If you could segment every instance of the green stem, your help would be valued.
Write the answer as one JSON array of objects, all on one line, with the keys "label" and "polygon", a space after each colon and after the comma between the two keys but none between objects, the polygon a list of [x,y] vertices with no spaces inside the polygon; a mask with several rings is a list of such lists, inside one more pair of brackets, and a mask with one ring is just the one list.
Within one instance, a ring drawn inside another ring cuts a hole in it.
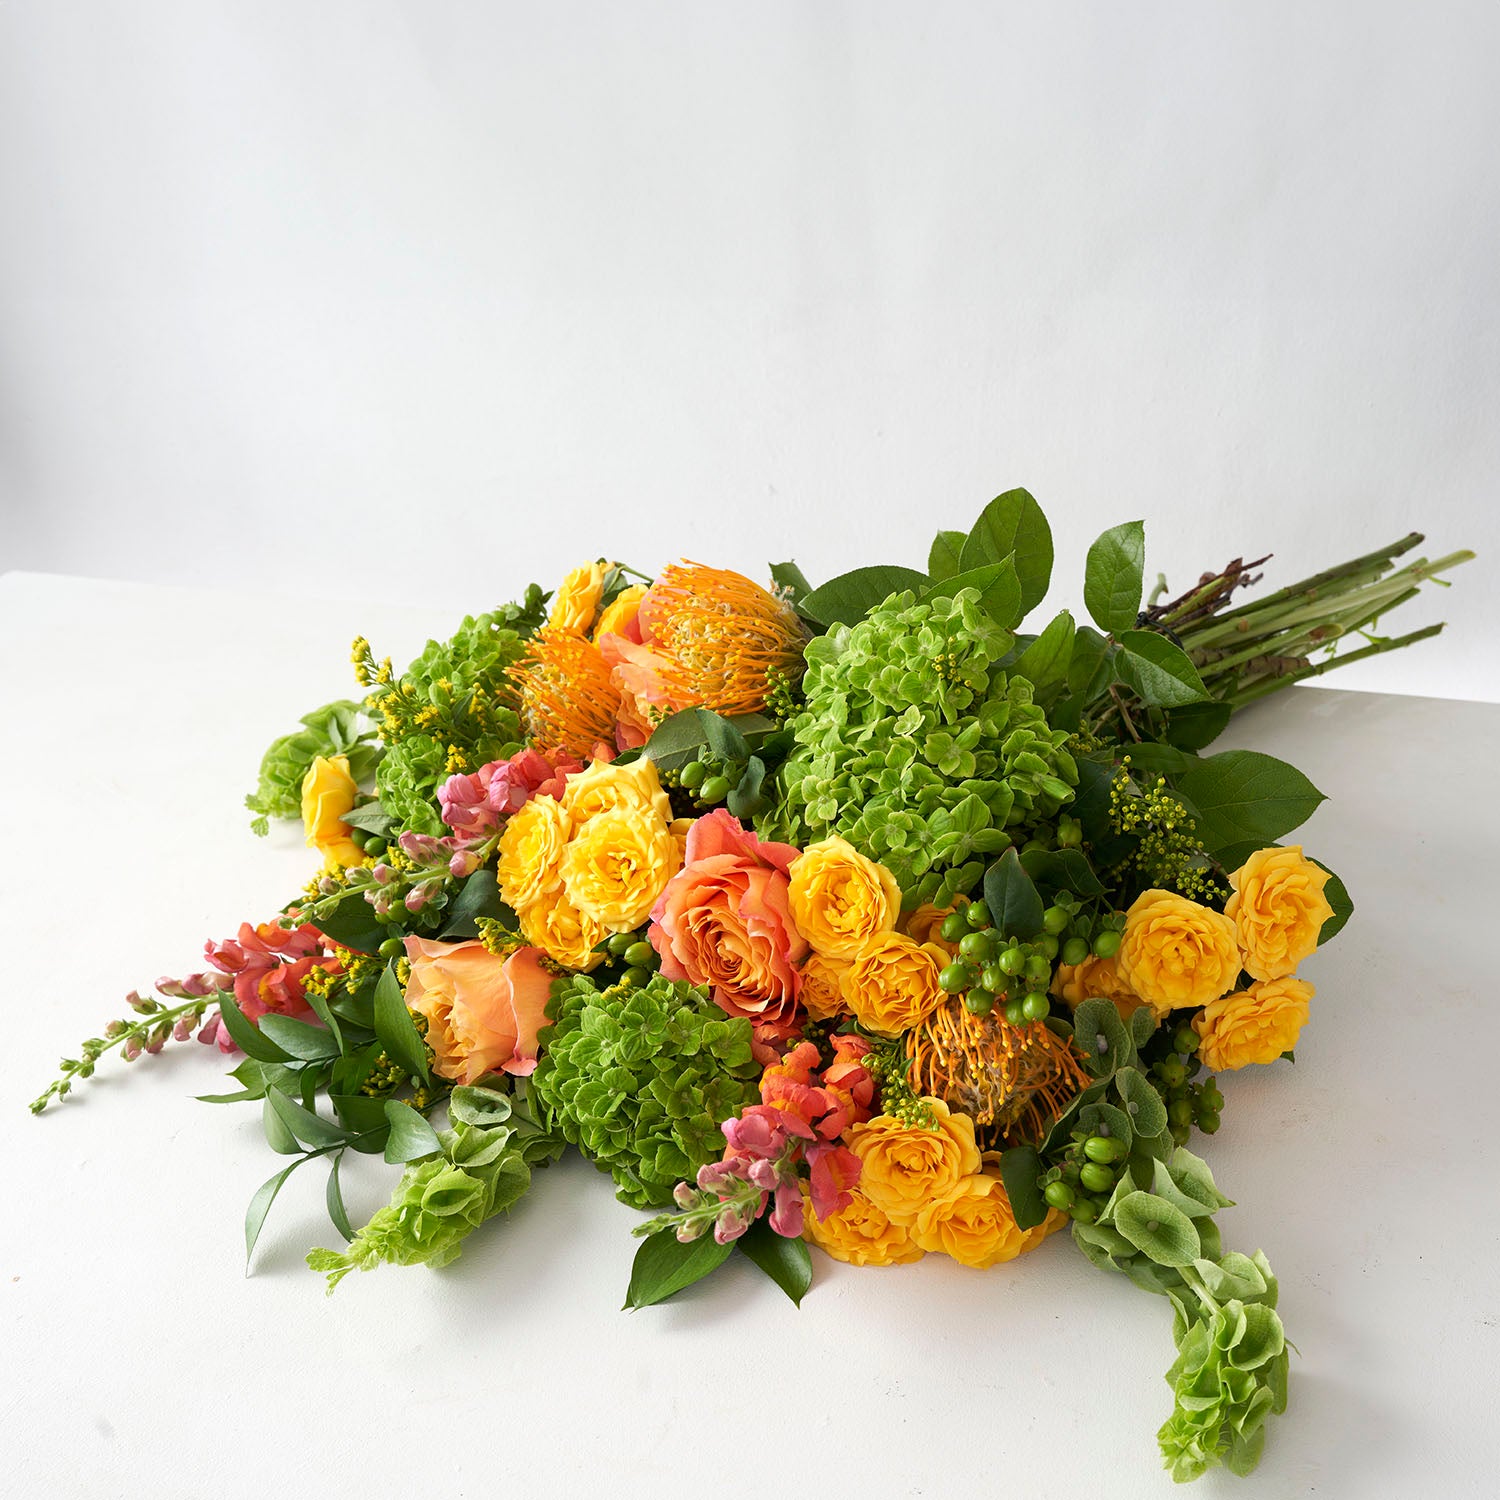
[{"label": "green stem", "polygon": [[1444,628],[1444,623],[1438,623],[1396,638],[1388,638],[1346,655],[1338,656],[1291,673],[1259,680],[1235,693],[1226,696],[1224,700],[1236,709],[1280,689],[1345,665],[1407,646],[1438,635]]}]

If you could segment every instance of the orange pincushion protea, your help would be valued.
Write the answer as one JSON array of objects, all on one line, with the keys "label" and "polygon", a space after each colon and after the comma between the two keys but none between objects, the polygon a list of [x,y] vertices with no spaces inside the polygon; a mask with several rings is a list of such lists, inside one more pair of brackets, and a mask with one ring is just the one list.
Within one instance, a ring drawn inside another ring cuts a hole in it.
[{"label": "orange pincushion protea", "polygon": [[601,740],[612,745],[621,697],[599,648],[573,631],[561,626],[543,626],[529,641],[526,655],[508,673],[518,687],[523,730],[531,745],[549,756],[568,753],[582,760],[592,759]]},{"label": "orange pincushion protea", "polygon": [[699,706],[730,716],[756,712],[765,707],[768,681],[774,675],[796,681],[803,671],[804,632],[792,607],[738,573],[684,561],[665,568],[640,602],[632,635],[610,634],[600,639],[626,703],[625,722],[639,729],[683,708]]},{"label": "orange pincushion protea", "polygon": [[919,1096],[937,1097],[974,1120],[977,1132],[987,1145],[1037,1144],[1059,1114],[1089,1082],[1069,1044],[1041,1022],[1011,1027],[996,1010],[985,1016],[973,1015],[959,998],[945,1002],[924,1024],[908,1034],[906,1041],[910,1085]]}]

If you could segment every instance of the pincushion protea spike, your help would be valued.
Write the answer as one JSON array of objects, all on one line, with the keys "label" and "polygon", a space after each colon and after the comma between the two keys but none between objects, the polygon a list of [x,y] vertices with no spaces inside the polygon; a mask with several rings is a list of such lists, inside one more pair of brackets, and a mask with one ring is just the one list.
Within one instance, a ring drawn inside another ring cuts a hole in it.
[{"label": "pincushion protea spike", "polygon": [[981,1017],[970,1012],[960,998],[945,1002],[923,1025],[906,1035],[910,1085],[917,1094],[943,1099],[952,1109],[973,1117],[977,1133],[990,1145],[1035,1144],[1043,1139],[1051,1124],[1088,1081],[1069,1043],[1040,1022],[1013,1027],[997,1011]]},{"label": "pincushion protea spike", "polygon": [[538,630],[528,643],[526,654],[508,673],[519,690],[521,720],[528,743],[548,756],[570,755],[585,761],[594,757],[601,742],[613,746],[621,694],[611,677],[611,670],[597,646],[566,626],[548,625]]},{"label": "pincushion protea spike", "polygon": [[698,705],[729,716],[753,713],[765,708],[769,682],[799,679],[804,668],[803,651],[806,635],[792,606],[738,573],[685,561],[667,566],[641,600],[629,633],[601,634],[600,643],[625,700],[624,733],[629,738],[671,712]]}]

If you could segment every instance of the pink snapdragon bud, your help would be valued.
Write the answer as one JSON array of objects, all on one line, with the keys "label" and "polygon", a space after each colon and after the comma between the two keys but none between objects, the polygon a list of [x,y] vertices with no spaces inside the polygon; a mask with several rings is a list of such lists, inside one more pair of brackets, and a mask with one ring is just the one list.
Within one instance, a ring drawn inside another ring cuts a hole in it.
[{"label": "pink snapdragon bud", "polygon": [[190,1013],[179,1017],[173,1027],[172,1032],[173,1039],[180,1042],[188,1040],[193,1033],[195,1023]]},{"label": "pink snapdragon bud", "polygon": [[739,1238],[748,1230],[751,1221],[739,1208],[729,1208],[719,1214],[714,1226],[714,1240],[721,1245],[729,1243]]},{"label": "pink snapdragon bud", "polygon": [[673,1198],[676,1205],[679,1209],[688,1210],[696,1206],[698,1201],[698,1193],[691,1183],[681,1182],[673,1189]]},{"label": "pink snapdragon bud", "polygon": [[771,1192],[777,1189],[780,1177],[776,1164],[763,1158],[752,1162],[747,1171],[749,1181],[764,1192]]},{"label": "pink snapdragon bud", "polygon": [[122,1054],[127,1062],[134,1061],[140,1056],[143,1049],[140,1037],[132,1037],[127,1040],[122,1049]]},{"label": "pink snapdragon bud", "polygon": [[734,1162],[720,1161],[705,1164],[699,1168],[696,1180],[700,1189],[722,1196],[722,1189],[728,1182],[738,1179],[741,1175]]},{"label": "pink snapdragon bud", "polygon": [[417,886],[406,895],[403,904],[408,912],[417,913],[427,904],[431,895],[425,886]]},{"label": "pink snapdragon bud", "polygon": [[119,1036],[122,1032],[126,1030],[126,1023],[118,1019],[109,1021],[104,1029],[104,1034],[106,1038],[113,1038]]},{"label": "pink snapdragon bud", "polygon": [[799,1186],[793,1181],[783,1181],[777,1186],[775,1194],[775,1206],[770,1216],[770,1227],[779,1235],[789,1238],[801,1237],[804,1226],[804,1202]]},{"label": "pink snapdragon bud", "polygon": [[503,763],[495,762],[485,766],[477,773],[451,775],[437,791],[442,821],[460,837],[481,837],[493,831],[499,824],[499,813],[488,800],[491,778]]},{"label": "pink snapdragon bud", "polygon": [[383,862],[379,862],[371,869],[371,874],[376,883],[381,886],[388,884],[398,873],[394,867]]},{"label": "pink snapdragon bud", "polygon": [[706,1222],[700,1220],[679,1225],[675,1232],[675,1236],[680,1243],[690,1243],[701,1237],[707,1230],[708,1226]]},{"label": "pink snapdragon bud", "polygon": [[449,862],[449,873],[456,879],[463,879],[474,873],[480,867],[481,859],[472,849],[462,848],[454,853]]}]

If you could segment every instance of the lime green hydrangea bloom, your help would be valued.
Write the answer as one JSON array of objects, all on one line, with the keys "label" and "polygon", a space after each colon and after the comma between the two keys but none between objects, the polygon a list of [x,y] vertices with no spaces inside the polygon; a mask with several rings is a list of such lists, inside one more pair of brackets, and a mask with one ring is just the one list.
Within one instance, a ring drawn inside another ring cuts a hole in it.
[{"label": "lime green hydrangea bloom", "polygon": [[676,1183],[692,1178],[700,1166],[721,1157],[725,1142],[719,1124],[758,1100],[759,1066],[752,1056],[750,1023],[724,1014],[701,989],[655,976],[642,988],[598,990],[588,978],[579,975],[555,983],[548,1012],[554,1021],[539,1035],[542,1056],[532,1080],[533,1090],[562,1134],[603,1171],[612,1173],[620,1200],[641,1208],[666,1206]]},{"label": "lime green hydrangea bloom", "polygon": [[909,906],[923,900],[944,904],[979,881],[986,858],[1003,850],[1024,828],[1051,818],[1073,795],[1078,769],[1064,747],[1068,734],[1050,728],[1026,681],[1008,676],[1001,666],[1015,640],[983,609],[977,589],[963,589],[951,596],[918,602],[911,592],[893,595],[853,627],[839,627],[808,644],[804,710],[791,723],[796,745],[779,776],[779,803],[770,821],[781,836],[807,843],[837,833],[893,871]]},{"label": "lime green hydrangea bloom", "polygon": [[395,818],[401,828],[433,836],[440,836],[447,831],[442,823],[436,795],[437,788],[448,776],[448,755],[446,747],[430,735],[414,734],[389,745],[376,773],[376,791],[383,809]]}]

